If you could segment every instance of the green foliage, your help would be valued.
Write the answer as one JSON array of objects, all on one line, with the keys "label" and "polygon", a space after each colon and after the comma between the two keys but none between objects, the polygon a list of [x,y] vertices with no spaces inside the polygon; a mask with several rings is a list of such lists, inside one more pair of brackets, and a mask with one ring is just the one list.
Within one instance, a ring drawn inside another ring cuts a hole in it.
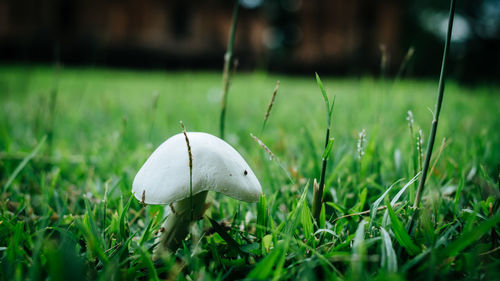
[{"label": "green foliage", "polygon": [[[322,79],[336,94],[335,126],[330,129],[335,139],[335,149],[328,143],[325,150],[324,105],[317,93],[319,83],[309,78],[279,76],[262,73],[240,74],[232,80],[230,115],[226,125],[226,140],[242,154],[260,180],[264,194],[258,203],[244,203],[216,194],[209,194],[207,201],[212,203],[202,219],[192,226],[191,234],[176,253],[165,252],[154,258],[153,251],[164,217],[163,206],[142,206],[131,194],[132,179],[149,154],[168,137],[181,131],[177,122],[182,119],[191,130],[216,134],[219,130],[220,75],[216,73],[164,72],[132,72],[102,69],[59,69],[55,115],[51,115],[51,98],[54,88],[52,67],[2,66],[0,70],[0,180],[0,280],[232,280],[236,279],[285,280],[345,280],[498,279],[500,203],[497,165],[500,158],[500,120],[497,113],[500,103],[497,86],[463,87],[453,82],[447,83],[446,105],[441,113],[437,142],[447,137],[446,145],[428,178],[413,232],[405,228],[414,212],[410,192],[421,174],[414,170],[415,137],[408,136],[407,111],[412,110],[415,128],[426,129],[432,118],[426,108],[433,104],[435,82],[398,80],[387,93],[383,82],[369,78]],[[272,164],[260,145],[248,135],[262,129],[262,117],[269,102],[269,86],[279,79],[282,96],[273,109],[273,120],[259,137],[279,160],[280,165]],[[316,223],[312,215],[313,179],[320,177],[321,157],[332,160],[326,168],[324,200]],[[366,148],[361,166],[357,157],[357,137],[362,128],[366,128]],[[45,128],[52,129],[52,152],[44,140]],[[325,98],[330,114],[332,104]]]}]

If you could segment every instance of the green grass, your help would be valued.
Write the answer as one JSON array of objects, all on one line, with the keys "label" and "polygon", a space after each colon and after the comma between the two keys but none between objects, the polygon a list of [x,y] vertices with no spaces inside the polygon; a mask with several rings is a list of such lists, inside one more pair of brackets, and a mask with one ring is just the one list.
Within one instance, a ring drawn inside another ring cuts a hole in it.
[{"label": "green grass", "polygon": [[[208,198],[211,203],[205,218],[194,225],[190,236],[176,253],[164,253],[160,261],[152,262],[152,247],[163,218],[162,206],[143,206],[131,196],[131,185],[135,174],[153,150],[167,138],[181,132],[180,119],[191,130],[218,134],[221,90],[220,74],[203,72],[139,72],[104,69],[61,68],[57,75],[51,67],[23,66],[0,66],[0,280],[74,280],[78,279],[121,280],[151,279],[206,280],[262,279],[325,280],[379,280],[464,279],[500,279],[499,221],[500,98],[498,86],[465,87],[448,81],[429,175],[414,233],[406,233],[417,184],[407,184],[416,174],[416,132],[420,129],[426,134],[429,130],[437,85],[436,81],[402,80],[394,84],[388,79],[381,81],[369,77],[334,79],[322,76],[323,84],[330,97],[336,96],[330,135],[335,140],[325,175],[325,206],[316,225],[312,216],[313,180],[320,178],[325,140],[325,105],[313,73],[308,77],[291,77],[261,73],[240,73],[233,78],[226,116],[225,139],[242,154],[259,178],[265,195],[259,203],[243,203],[211,192]],[[280,80],[280,88],[264,131],[259,134],[276,80]],[[363,158],[358,158],[358,135],[364,128],[367,132]],[[249,134],[261,139],[280,161],[278,165]],[[412,110],[415,121],[411,139],[406,118],[408,110]],[[50,132],[51,142],[44,141]]]}]

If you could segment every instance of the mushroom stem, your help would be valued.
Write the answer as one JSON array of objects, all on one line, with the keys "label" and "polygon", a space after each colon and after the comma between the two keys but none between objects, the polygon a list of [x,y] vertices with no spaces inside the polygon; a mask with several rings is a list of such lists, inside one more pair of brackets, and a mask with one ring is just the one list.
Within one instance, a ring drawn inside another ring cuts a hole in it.
[{"label": "mushroom stem", "polygon": [[[180,201],[173,203],[172,209],[162,226],[164,233],[157,239],[158,245],[155,251],[157,253],[165,248],[171,251],[175,251],[180,245],[189,232],[189,229],[192,221],[191,218],[195,221],[201,218],[204,207],[204,203],[207,195],[207,191],[204,191],[197,194],[193,195],[192,199],[189,197]],[[191,217],[191,206],[193,207],[193,213]],[[191,205],[191,201],[194,203]]]}]

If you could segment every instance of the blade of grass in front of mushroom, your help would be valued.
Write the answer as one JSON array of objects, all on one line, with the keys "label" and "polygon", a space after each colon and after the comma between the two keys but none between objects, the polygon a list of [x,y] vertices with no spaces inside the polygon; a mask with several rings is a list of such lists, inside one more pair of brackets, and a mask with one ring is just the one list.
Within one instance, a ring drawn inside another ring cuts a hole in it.
[{"label": "blade of grass in front of mushroom", "polygon": [[274,104],[277,93],[279,88],[280,82],[281,81],[277,80],[271,99],[266,112],[260,134],[262,136],[264,130],[268,119],[270,115],[270,112]]},{"label": "blade of grass in front of mushroom", "polygon": [[319,220],[320,213],[323,202],[323,198],[325,179],[327,163],[333,143],[333,139],[330,139],[330,131],[331,121],[333,113],[333,109],[335,102],[335,97],[330,106],[328,97],[326,91],[320,78],[316,72],[316,80],[322,94],[326,108],[326,118],[327,124],[325,142],[325,148],[322,159],[322,167],[320,177],[320,181],[318,189],[314,189],[313,198],[312,210],[313,216],[316,222]]},{"label": "blade of grass in front of mushroom", "polygon": [[224,63],[222,79],[222,105],[220,117],[220,138],[224,140],[225,132],[225,120],[227,104],[229,88],[230,84],[230,78],[229,74],[233,53],[233,49],[235,38],[236,29],[238,17],[239,4],[239,0],[236,0],[235,7],[234,5],[233,15],[229,39],[226,52],[224,56]]},{"label": "blade of grass in front of mushroom", "polygon": [[182,128],[186,143],[189,160],[189,178],[190,198],[190,218],[192,222],[193,220],[193,211],[194,207],[193,202],[192,180],[193,160],[190,143],[185,129],[184,123],[181,120],[180,123]]},{"label": "blade of grass in front of mushroom", "polygon": [[451,40],[455,7],[455,0],[451,0],[448,22],[447,34],[444,49],[438,88],[438,93],[431,127],[426,154],[422,171],[422,175],[418,186],[414,203],[415,214],[410,219],[408,228],[412,233],[413,231],[414,218],[418,217],[418,211],[426,180],[433,148],[443,100],[444,93],[446,64]]}]

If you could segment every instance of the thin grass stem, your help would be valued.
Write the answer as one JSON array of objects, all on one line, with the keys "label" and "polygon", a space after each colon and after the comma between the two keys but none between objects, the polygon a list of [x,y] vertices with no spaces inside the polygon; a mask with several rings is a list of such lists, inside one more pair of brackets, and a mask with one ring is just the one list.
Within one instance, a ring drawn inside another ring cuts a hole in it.
[{"label": "thin grass stem", "polygon": [[230,33],[229,42],[228,40],[227,50],[224,57],[224,63],[222,79],[222,105],[220,119],[220,135],[221,139],[224,139],[225,129],[225,120],[227,104],[228,94],[230,82],[230,69],[233,53],[233,49],[235,37],[238,16],[239,4],[239,0],[237,0],[233,11],[233,15]]},{"label": "thin grass stem", "polygon": [[323,96],[324,101],[326,108],[326,117],[327,125],[325,139],[325,147],[324,152],[322,158],[322,167],[320,177],[320,182],[318,188],[313,188],[313,195],[312,212],[314,219],[318,223],[323,203],[323,197],[326,171],[327,163],[329,156],[333,143],[333,139],[330,139],[330,133],[331,121],[333,113],[333,107],[335,103],[335,97],[333,100],[331,104],[330,104],[327,93],[319,76],[316,72],[315,74],[317,83],[320,89]]},{"label": "thin grass stem", "polygon": [[429,168],[430,161],[432,154],[433,147],[437,130],[439,118],[443,100],[444,93],[445,79],[445,74],[447,58],[449,52],[449,48],[451,39],[455,6],[455,0],[451,0],[447,33],[444,49],[442,62],[439,83],[438,88],[438,92],[432,124],[430,134],[429,136],[427,149],[423,167],[422,172],[413,207],[415,208],[415,213],[410,222],[410,229],[412,229],[413,225],[414,218],[417,217],[418,211],[418,207],[420,203],[422,196]]}]

